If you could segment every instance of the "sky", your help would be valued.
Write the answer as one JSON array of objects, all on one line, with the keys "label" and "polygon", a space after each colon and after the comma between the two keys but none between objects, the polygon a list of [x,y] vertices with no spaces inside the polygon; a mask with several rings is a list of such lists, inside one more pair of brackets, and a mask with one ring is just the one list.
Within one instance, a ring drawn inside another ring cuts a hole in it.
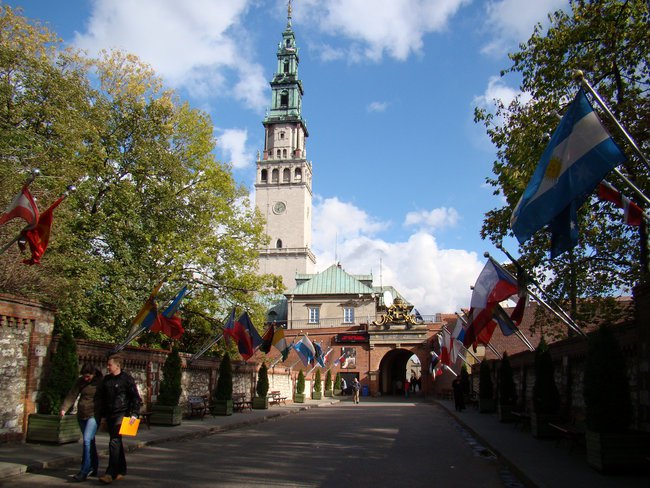
[{"label": "sky", "polygon": [[[483,127],[473,122],[474,107],[493,107],[495,99],[507,101],[520,94],[517,75],[500,76],[500,71],[511,66],[507,54],[529,38],[536,23],[547,24],[547,14],[568,5],[566,0],[293,0],[291,21],[300,55],[299,76],[305,89],[302,114],[309,131],[306,156],[313,166],[313,247],[319,272],[337,262],[350,274],[373,274],[375,285],[392,285],[424,315],[455,312],[470,305],[471,287],[485,264],[484,251],[505,262],[505,256],[479,235],[485,213],[505,203],[485,181],[491,174],[496,152]],[[218,160],[232,163],[234,178],[254,193],[256,151],[263,149],[263,118],[272,98],[269,83],[276,69],[276,49],[287,23],[287,1],[283,0],[14,0],[0,2],[23,9],[24,16],[42,21],[67,43],[94,55],[102,49],[118,48],[137,55],[189,104],[210,114],[215,128]],[[506,239],[503,246],[516,256],[516,240]]]}]

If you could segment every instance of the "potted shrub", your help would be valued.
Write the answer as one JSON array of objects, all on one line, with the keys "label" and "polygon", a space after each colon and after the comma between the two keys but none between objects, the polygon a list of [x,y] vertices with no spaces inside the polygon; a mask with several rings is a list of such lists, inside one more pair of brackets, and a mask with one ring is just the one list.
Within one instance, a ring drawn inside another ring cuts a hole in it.
[{"label": "potted shrub", "polygon": [[341,374],[338,371],[335,376],[334,385],[334,395],[339,396],[342,394]]},{"label": "potted shrub", "polygon": [[317,400],[323,399],[322,398],[322,385],[321,374],[320,369],[317,369],[315,374],[313,391],[312,394],[312,399]]},{"label": "potted shrub", "polygon": [[211,410],[212,415],[232,415],[233,411],[233,392],[232,371],[232,367],[229,354],[225,352],[219,367],[219,374],[216,387],[214,392]]},{"label": "potted shrub", "polygon": [[305,403],[305,397],[304,393],[305,389],[305,377],[303,372],[301,368],[298,375],[296,385],[296,391],[294,397],[294,401],[297,403]]},{"label": "potted shrub", "polygon": [[332,382],[331,371],[328,369],[326,373],[325,386],[324,393],[325,397],[331,397],[333,396],[332,387]]},{"label": "potted shrub", "polygon": [[156,403],[152,407],[150,421],[151,424],[173,426],[181,424],[182,412],[179,401],[182,392],[181,379],[182,375],[181,366],[181,360],[178,352],[175,347],[168,355],[162,369],[163,377]]},{"label": "potted shrub", "polygon": [[496,407],[494,397],[494,390],[489,363],[486,359],[480,363],[479,378],[479,413],[491,413],[495,411]]},{"label": "potted shrub", "polygon": [[628,380],[626,371],[625,358],[616,338],[609,326],[601,326],[598,331],[590,335],[584,375],[584,388],[587,458],[589,465],[603,472],[640,467],[648,453],[647,449],[650,444],[650,437],[647,433],[630,431],[632,419],[632,405]]},{"label": "potted shrub", "polygon": [[470,379],[467,367],[464,363],[461,368],[460,376],[461,390],[463,394],[464,398],[464,404],[467,405],[470,399]]},{"label": "potted shrub", "polygon": [[263,362],[258,371],[258,378],[256,387],[256,391],[257,395],[253,398],[252,407],[254,409],[268,409],[269,405],[269,401],[267,396],[269,388],[268,373],[267,365]]},{"label": "potted shrub", "polygon": [[79,367],[76,346],[71,330],[67,328],[62,331],[56,350],[52,355],[51,367],[39,397],[38,408],[38,413],[28,415],[27,442],[47,442],[61,444],[78,441],[80,437],[79,425],[75,415],[60,416],[60,410],[64,399],[79,376]]},{"label": "potted shrub", "polygon": [[498,385],[498,417],[500,422],[509,422],[514,421],[514,416],[511,414],[517,402],[516,386],[514,382],[513,373],[507,352],[504,352],[499,368]]},{"label": "potted shrub", "polygon": [[532,395],[533,410],[531,413],[531,431],[533,435],[538,438],[553,437],[557,436],[557,431],[549,427],[547,423],[556,423],[562,421],[559,414],[561,405],[559,392],[555,382],[554,373],[554,367],[549,349],[543,337],[535,351],[535,358],[534,362],[535,374],[535,380]]}]

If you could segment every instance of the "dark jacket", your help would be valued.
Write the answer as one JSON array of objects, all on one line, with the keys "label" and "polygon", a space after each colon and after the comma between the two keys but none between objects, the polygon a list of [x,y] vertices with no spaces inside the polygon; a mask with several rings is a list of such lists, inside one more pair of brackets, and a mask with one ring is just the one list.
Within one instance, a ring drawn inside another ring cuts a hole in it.
[{"label": "dark jacket", "polygon": [[102,417],[114,417],[122,415],[126,417],[137,416],[140,412],[141,400],[135,382],[131,376],[123,371],[118,375],[113,375],[109,374],[104,377],[100,389],[100,400],[102,407]]},{"label": "dark jacket", "polygon": [[78,396],[79,400],[77,406],[77,416],[81,419],[87,419],[93,416],[97,418],[101,418],[101,407],[98,393],[98,389],[102,381],[101,375],[95,375],[90,382],[86,382],[82,376],[78,378],[62,404],[61,409],[66,411],[71,408]]}]

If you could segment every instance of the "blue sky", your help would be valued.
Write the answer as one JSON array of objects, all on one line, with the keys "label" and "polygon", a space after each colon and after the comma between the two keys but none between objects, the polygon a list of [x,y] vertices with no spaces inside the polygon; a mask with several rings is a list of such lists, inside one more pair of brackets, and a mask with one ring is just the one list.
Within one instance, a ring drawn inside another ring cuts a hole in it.
[{"label": "blue sky", "polygon": [[[485,183],[496,154],[482,127],[473,123],[474,106],[492,106],[494,99],[510,100],[519,93],[516,76],[500,78],[499,71],[511,65],[506,55],[529,37],[536,22],[546,23],[547,13],[567,6],[567,0],[294,0],[292,23],[300,53],[299,75],[304,84],[303,112],[310,134],[307,144],[307,158],[313,163],[313,246],[319,271],[338,261],[348,273],[374,274],[375,284],[393,285],[424,314],[451,313],[469,304],[472,286],[484,264],[484,250],[503,260],[504,256],[478,235],[485,212],[503,203]],[[276,48],[287,21],[287,0],[11,0],[3,3],[22,8],[26,16],[44,22],[64,40],[93,54],[102,49],[119,48],[138,55],[190,104],[209,113],[215,126],[218,160],[232,162],[235,179],[254,191],[256,153],[263,148],[262,118],[271,101],[269,83],[276,68]],[[516,252],[515,240],[504,243],[511,252]]]}]

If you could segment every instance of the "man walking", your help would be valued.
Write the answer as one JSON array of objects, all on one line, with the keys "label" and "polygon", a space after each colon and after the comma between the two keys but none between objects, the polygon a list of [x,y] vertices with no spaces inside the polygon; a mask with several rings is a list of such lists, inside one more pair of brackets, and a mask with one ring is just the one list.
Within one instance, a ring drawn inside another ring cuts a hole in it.
[{"label": "man walking", "polygon": [[353,380],[352,384],[353,396],[353,403],[359,404],[359,394],[361,387],[359,380],[355,377]]},{"label": "man walking", "polygon": [[127,467],[120,429],[124,417],[130,417],[130,423],[133,424],[137,418],[141,404],[141,400],[134,380],[130,375],[122,370],[122,360],[120,356],[113,355],[108,358],[107,365],[108,374],[103,379],[99,393],[103,410],[102,415],[106,420],[109,436],[109,462],[105,475],[99,478],[102,483],[108,484],[115,480],[121,479],[126,475]]}]

